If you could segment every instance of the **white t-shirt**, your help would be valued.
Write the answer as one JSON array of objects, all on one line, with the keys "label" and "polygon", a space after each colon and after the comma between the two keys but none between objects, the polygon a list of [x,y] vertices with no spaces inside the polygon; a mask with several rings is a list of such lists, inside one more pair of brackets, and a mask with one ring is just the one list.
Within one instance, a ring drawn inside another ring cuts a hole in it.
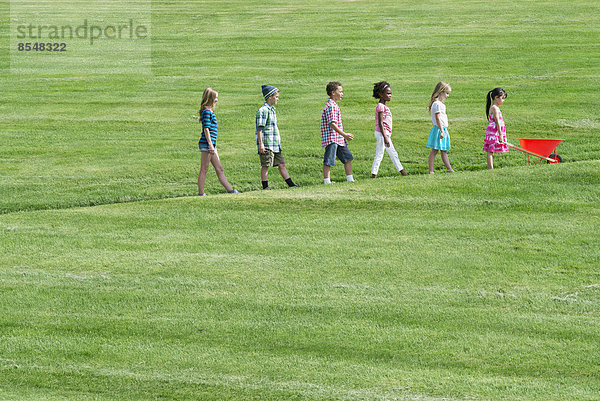
[{"label": "white t-shirt", "polygon": [[435,114],[440,113],[440,118],[442,125],[443,129],[448,127],[448,118],[446,114],[446,107],[444,103],[438,100],[434,101],[431,107],[431,118],[434,125],[437,125]]}]

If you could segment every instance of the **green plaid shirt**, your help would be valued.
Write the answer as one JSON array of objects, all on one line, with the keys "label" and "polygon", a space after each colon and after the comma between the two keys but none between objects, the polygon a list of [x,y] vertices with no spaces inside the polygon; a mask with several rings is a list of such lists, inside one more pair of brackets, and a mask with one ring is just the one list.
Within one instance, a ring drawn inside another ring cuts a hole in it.
[{"label": "green plaid shirt", "polygon": [[276,153],[281,151],[281,140],[278,128],[275,107],[265,102],[263,106],[256,112],[256,134],[257,150],[258,148],[258,135],[259,127],[262,127],[263,136],[263,144],[266,149],[269,149]]}]

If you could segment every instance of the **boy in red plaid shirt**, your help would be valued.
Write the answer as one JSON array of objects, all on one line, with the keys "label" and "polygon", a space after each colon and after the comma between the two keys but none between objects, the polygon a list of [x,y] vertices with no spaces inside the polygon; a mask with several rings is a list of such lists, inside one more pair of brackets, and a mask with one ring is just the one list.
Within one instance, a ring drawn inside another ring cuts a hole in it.
[{"label": "boy in red plaid shirt", "polygon": [[335,81],[329,83],[326,88],[327,93],[330,98],[327,103],[323,111],[321,121],[321,134],[322,148],[325,148],[323,171],[324,181],[325,184],[331,184],[330,175],[331,166],[334,166],[336,156],[343,163],[348,182],[355,182],[352,173],[352,166],[353,154],[348,150],[347,142],[353,139],[353,134],[344,132],[343,127],[340,110],[337,101],[341,100],[343,96],[343,89],[340,82]]}]

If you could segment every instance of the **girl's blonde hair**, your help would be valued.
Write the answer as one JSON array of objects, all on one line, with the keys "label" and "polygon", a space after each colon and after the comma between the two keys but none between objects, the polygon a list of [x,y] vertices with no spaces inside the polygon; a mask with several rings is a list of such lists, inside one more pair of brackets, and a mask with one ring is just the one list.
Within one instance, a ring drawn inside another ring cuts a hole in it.
[{"label": "girl's blonde hair", "polygon": [[439,97],[442,92],[447,92],[452,89],[451,88],[449,84],[443,81],[440,81],[436,86],[432,94],[428,107],[429,110],[431,110],[431,107],[434,101],[438,100]]},{"label": "girl's blonde hair", "polygon": [[203,93],[201,103],[201,107],[199,111],[200,115],[204,109],[207,108],[212,109],[214,105],[216,97],[217,97],[217,93],[214,89],[210,88],[206,88]]}]

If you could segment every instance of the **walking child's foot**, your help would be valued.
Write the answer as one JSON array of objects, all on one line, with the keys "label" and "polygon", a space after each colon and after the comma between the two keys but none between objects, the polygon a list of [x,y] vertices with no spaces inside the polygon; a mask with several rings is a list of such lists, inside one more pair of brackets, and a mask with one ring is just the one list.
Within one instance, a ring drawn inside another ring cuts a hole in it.
[{"label": "walking child's foot", "polygon": [[238,194],[239,192],[235,189],[230,190],[232,191],[228,191],[228,193],[233,194]]},{"label": "walking child's foot", "polygon": [[378,176],[376,174],[372,174],[371,177],[371,178],[375,178]]},{"label": "walking child's foot", "polygon": [[432,174],[433,176],[434,172],[432,171],[428,171],[427,175],[428,174]]},{"label": "walking child's foot", "polygon": [[400,171],[400,172],[402,176],[407,176],[408,174],[404,169]]},{"label": "walking child's foot", "polygon": [[452,169],[449,169],[445,172],[449,173],[453,173],[456,172]]},{"label": "walking child's foot", "polygon": [[262,190],[271,190],[271,188],[267,186],[267,187],[262,188]]},{"label": "walking child's foot", "polygon": [[198,196],[206,196],[206,193],[199,193]]}]

